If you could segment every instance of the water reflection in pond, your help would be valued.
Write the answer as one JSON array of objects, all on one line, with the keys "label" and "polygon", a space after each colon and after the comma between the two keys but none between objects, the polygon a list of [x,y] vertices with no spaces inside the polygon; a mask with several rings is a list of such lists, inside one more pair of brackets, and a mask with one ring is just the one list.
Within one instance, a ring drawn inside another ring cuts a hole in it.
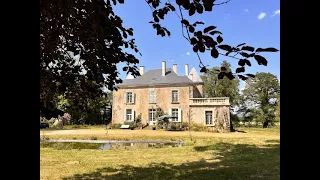
[{"label": "water reflection in pond", "polygon": [[164,148],[181,147],[182,145],[183,144],[171,143],[89,143],[69,142],[41,142],[40,144],[40,148],[48,148],[61,149],[59,150],[66,149],[89,149],[110,150],[130,150],[141,149],[160,148]]}]

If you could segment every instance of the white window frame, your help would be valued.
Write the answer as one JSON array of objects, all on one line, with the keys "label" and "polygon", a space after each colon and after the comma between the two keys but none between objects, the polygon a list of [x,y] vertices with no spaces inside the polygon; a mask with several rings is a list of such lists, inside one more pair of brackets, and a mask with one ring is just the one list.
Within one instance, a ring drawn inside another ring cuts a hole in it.
[{"label": "white window frame", "polygon": [[[214,116],[212,115],[214,115],[214,111],[212,110],[205,110],[204,113],[205,118],[204,119],[204,124],[207,126],[214,126],[215,124],[214,120]],[[207,123],[207,119],[208,115],[207,117],[207,112],[211,112],[211,123]]]},{"label": "white window frame", "polygon": [[[134,102],[134,96],[133,92],[126,92],[126,103],[129,104],[133,104]],[[132,98],[129,98],[129,94],[131,97]]]},{"label": "white window frame", "polygon": [[150,91],[149,92],[149,104],[155,104],[156,102],[156,91],[152,90]]},{"label": "white window frame", "polygon": [[[172,120],[172,122],[179,122],[179,109],[177,108],[172,108],[171,110],[172,116],[175,116],[175,118],[171,118]],[[174,110],[176,110],[176,114],[174,114]]]},{"label": "white window frame", "polygon": [[[133,121],[134,119],[134,110],[132,109],[126,109],[126,121]],[[131,110],[131,114],[128,113],[128,110]],[[127,118],[130,117],[131,117],[131,119]]]},{"label": "white window frame", "polygon": [[[171,93],[171,102],[174,103],[178,103],[179,101],[179,91],[177,90],[172,90]],[[176,92],[176,101],[174,98],[174,92]]]},{"label": "white window frame", "polygon": [[[156,109],[151,108],[149,109],[148,110],[148,118],[150,122],[155,122],[156,120],[155,116],[156,112]],[[152,118],[150,120],[150,114]]]}]

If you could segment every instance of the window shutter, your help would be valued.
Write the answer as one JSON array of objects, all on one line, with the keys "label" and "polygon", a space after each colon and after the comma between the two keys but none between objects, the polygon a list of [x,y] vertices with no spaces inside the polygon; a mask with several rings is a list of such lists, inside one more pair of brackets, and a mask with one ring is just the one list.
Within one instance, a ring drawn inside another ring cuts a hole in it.
[{"label": "window shutter", "polygon": [[135,110],[132,110],[132,121],[136,120],[135,119],[135,117],[136,113]]},{"label": "window shutter", "polygon": [[124,109],[123,116],[123,121],[126,121],[126,109]]},{"label": "window shutter", "polygon": [[134,93],[132,93],[132,103],[135,104],[136,96],[136,94]]},{"label": "window shutter", "polygon": [[[168,115],[172,116],[172,110],[171,107],[168,111]],[[169,118],[169,122],[173,121],[172,120],[172,118]]]},{"label": "window shutter", "polygon": [[181,117],[182,113],[181,115],[181,109],[178,109],[178,122],[181,122],[182,120],[182,115]]}]

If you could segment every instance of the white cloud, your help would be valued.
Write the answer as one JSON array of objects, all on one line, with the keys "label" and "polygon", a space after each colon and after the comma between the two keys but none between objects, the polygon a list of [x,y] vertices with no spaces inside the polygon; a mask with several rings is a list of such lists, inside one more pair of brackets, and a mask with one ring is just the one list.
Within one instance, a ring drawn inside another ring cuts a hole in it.
[{"label": "white cloud", "polygon": [[190,56],[192,54],[189,52],[187,52],[186,55]]},{"label": "white cloud", "polygon": [[277,9],[271,17],[278,15],[280,15],[280,8],[278,11]]},{"label": "white cloud", "polygon": [[172,62],[175,60],[170,60]]},{"label": "white cloud", "polygon": [[262,12],[258,15],[257,19],[258,18],[260,20],[264,18],[266,15],[266,13]]},{"label": "white cloud", "polygon": [[249,12],[249,10],[247,9],[243,10],[246,12]]}]

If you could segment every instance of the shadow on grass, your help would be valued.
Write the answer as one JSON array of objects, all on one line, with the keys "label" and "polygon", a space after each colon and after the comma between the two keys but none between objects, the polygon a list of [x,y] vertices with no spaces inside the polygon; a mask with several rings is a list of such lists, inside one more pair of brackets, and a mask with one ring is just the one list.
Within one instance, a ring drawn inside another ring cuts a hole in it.
[{"label": "shadow on grass", "polygon": [[219,143],[207,146],[198,146],[194,147],[194,150],[200,152],[212,153],[212,159],[203,159],[199,161],[186,163],[179,165],[175,165],[164,163],[153,163],[146,166],[148,167],[139,167],[128,165],[121,166],[120,168],[113,168],[109,167],[97,169],[94,173],[82,174],[77,174],[71,177],[64,178],[64,180],[105,179],[115,180],[126,179],[134,180],[151,179],[186,180],[184,179],[217,180],[241,180],[256,179],[273,180],[280,179],[280,149],[279,144],[269,144],[265,146],[259,147],[253,145],[241,144]]}]

